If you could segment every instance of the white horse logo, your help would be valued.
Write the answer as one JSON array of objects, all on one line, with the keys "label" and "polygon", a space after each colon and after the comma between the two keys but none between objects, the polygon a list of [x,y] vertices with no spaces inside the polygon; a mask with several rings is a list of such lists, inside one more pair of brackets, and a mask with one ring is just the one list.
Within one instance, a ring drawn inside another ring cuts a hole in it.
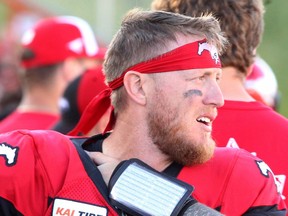
[{"label": "white horse logo", "polygon": [[219,58],[218,53],[216,47],[205,42],[202,43],[199,43],[198,51],[198,55],[201,55],[204,50],[205,50],[209,51],[212,59],[215,60],[216,65],[219,61]]},{"label": "white horse logo", "polygon": [[269,171],[272,175],[273,173],[269,166],[263,161],[256,161],[257,164],[260,169],[262,174],[266,177],[269,177]]},{"label": "white horse logo", "polygon": [[18,153],[18,149],[20,148],[16,147],[13,147],[9,145],[6,143],[1,143],[0,146],[0,156],[4,156],[6,163],[7,166],[11,166],[15,164],[16,164],[17,157]]},{"label": "white horse logo", "polygon": [[[257,164],[262,174],[263,175],[268,178],[269,176],[269,171],[273,177],[275,184],[277,188],[278,193],[282,194],[283,188],[280,187],[282,187],[282,183],[276,178],[273,172],[267,164],[263,161],[256,161]],[[285,182],[285,179],[284,180]]]}]

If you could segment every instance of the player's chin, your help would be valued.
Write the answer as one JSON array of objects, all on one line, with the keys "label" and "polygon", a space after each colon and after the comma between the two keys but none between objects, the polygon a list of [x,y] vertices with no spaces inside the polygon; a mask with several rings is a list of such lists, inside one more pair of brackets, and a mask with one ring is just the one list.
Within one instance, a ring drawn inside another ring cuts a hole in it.
[{"label": "player's chin", "polygon": [[203,141],[203,145],[200,147],[199,151],[199,155],[202,155],[199,158],[199,159],[198,163],[201,164],[206,162],[211,159],[214,153],[216,145],[215,146],[215,141],[210,137],[212,136],[210,136],[206,138],[206,141]]},{"label": "player's chin", "polygon": [[210,159],[211,159],[214,153],[216,146],[215,141],[211,138],[210,138],[207,146],[206,147],[207,157],[205,162]]},{"label": "player's chin", "polygon": [[215,142],[211,139],[207,140],[202,142],[203,143],[199,142],[198,145],[193,147],[193,150],[189,151],[190,152],[186,154],[188,157],[181,158],[182,161],[184,165],[189,166],[202,164],[206,162],[212,158],[214,153],[215,147]]}]

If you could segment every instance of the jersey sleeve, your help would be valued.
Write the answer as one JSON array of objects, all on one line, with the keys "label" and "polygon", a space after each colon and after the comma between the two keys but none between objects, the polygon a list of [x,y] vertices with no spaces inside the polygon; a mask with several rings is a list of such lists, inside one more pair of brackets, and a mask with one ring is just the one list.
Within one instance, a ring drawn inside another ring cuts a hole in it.
[{"label": "jersey sleeve", "polygon": [[[235,199],[231,203],[235,204],[235,206],[229,206],[229,209],[237,209],[242,207],[240,206],[251,206],[248,210],[241,210],[240,208],[238,212],[243,212],[243,215],[250,216],[264,215],[279,216],[285,216],[286,208],[284,201],[282,200],[280,192],[277,187],[277,182],[272,171],[266,163],[262,160],[243,150],[239,150],[237,160],[235,161],[234,168],[231,174],[229,184],[228,182],[227,189],[228,193],[224,193],[226,197],[223,199],[228,200]],[[223,213],[225,213],[226,206],[222,206],[223,208]]]},{"label": "jersey sleeve", "polygon": [[[49,173],[54,172],[56,177],[54,179],[59,179],[63,178],[56,173],[65,173],[61,169],[65,170],[65,157],[59,158],[59,153],[54,146],[57,139],[54,133],[51,134],[44,132],[12,131],[14,132],[5,133],[0,135],[0,214],[5,216],[10,215],[44,215],[45,208],[47,210],[49,196],[57,189],[57,184],[54,184]],[[61,162],[63,162],[63,167],[55,166]],[[51,140],[54,140],[54,144],[51,144]],[[52,164],[49,169],[48,164]],[[49,153],[44,154],[47,150]],[[51,147],[49,149],[49,143]]]}]

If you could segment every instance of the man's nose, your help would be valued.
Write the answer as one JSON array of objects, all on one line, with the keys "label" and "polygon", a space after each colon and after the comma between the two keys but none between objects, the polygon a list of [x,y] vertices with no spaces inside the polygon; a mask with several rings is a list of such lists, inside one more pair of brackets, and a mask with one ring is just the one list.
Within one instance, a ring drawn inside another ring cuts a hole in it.
[{"label": "man's nose", "polygon": [[216,107],[220,107],[224,105],[224,100],[223,95],[220,88],[218,83],[215,80],[212,85],[211,84],[207,90],[207,93],[205,98],[203,99],[205,100],[204,103],[207,104],[212,104]]}]

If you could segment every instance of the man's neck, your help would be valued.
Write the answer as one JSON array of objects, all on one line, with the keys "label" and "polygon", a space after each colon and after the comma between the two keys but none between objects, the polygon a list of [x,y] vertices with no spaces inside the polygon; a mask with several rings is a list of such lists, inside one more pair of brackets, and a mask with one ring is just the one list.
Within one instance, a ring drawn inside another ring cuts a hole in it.
[{"label": "man's neck", "polygon": [[239,73],[236,69],[237,68],[229,67],[224,67],[222,73],[223,75],[220,83],[220,87],[223,94],[225,100],[242,101],[254,101],[254,100],[249,94],[246,90],[245,87],[244,83],[246,78],[244,74],[243,75]]},{"label": "man's neck", "polygon": [[48,93],[44,94],[38,91],[39,92],[34,91],[33,93],[25,94],[24,94],[19,106],[18,106],[17,110],[24,112],[44,112],[54,114],[60,114],[59,98],[52,95]]},{"label": "man's neck", "polygon": [[152,141],[150,137],[146,133],[147,130],[138,125],[128,125],[122,122],[117,119],[117,123],[112,133],[109,137],[104,140],[103,147],[103,153],[119,160],[125,160],[133,158],[137,158],[148,164],[150,166],[159,171],[162,171],[172,163],[167,156],[162,153]]}]

